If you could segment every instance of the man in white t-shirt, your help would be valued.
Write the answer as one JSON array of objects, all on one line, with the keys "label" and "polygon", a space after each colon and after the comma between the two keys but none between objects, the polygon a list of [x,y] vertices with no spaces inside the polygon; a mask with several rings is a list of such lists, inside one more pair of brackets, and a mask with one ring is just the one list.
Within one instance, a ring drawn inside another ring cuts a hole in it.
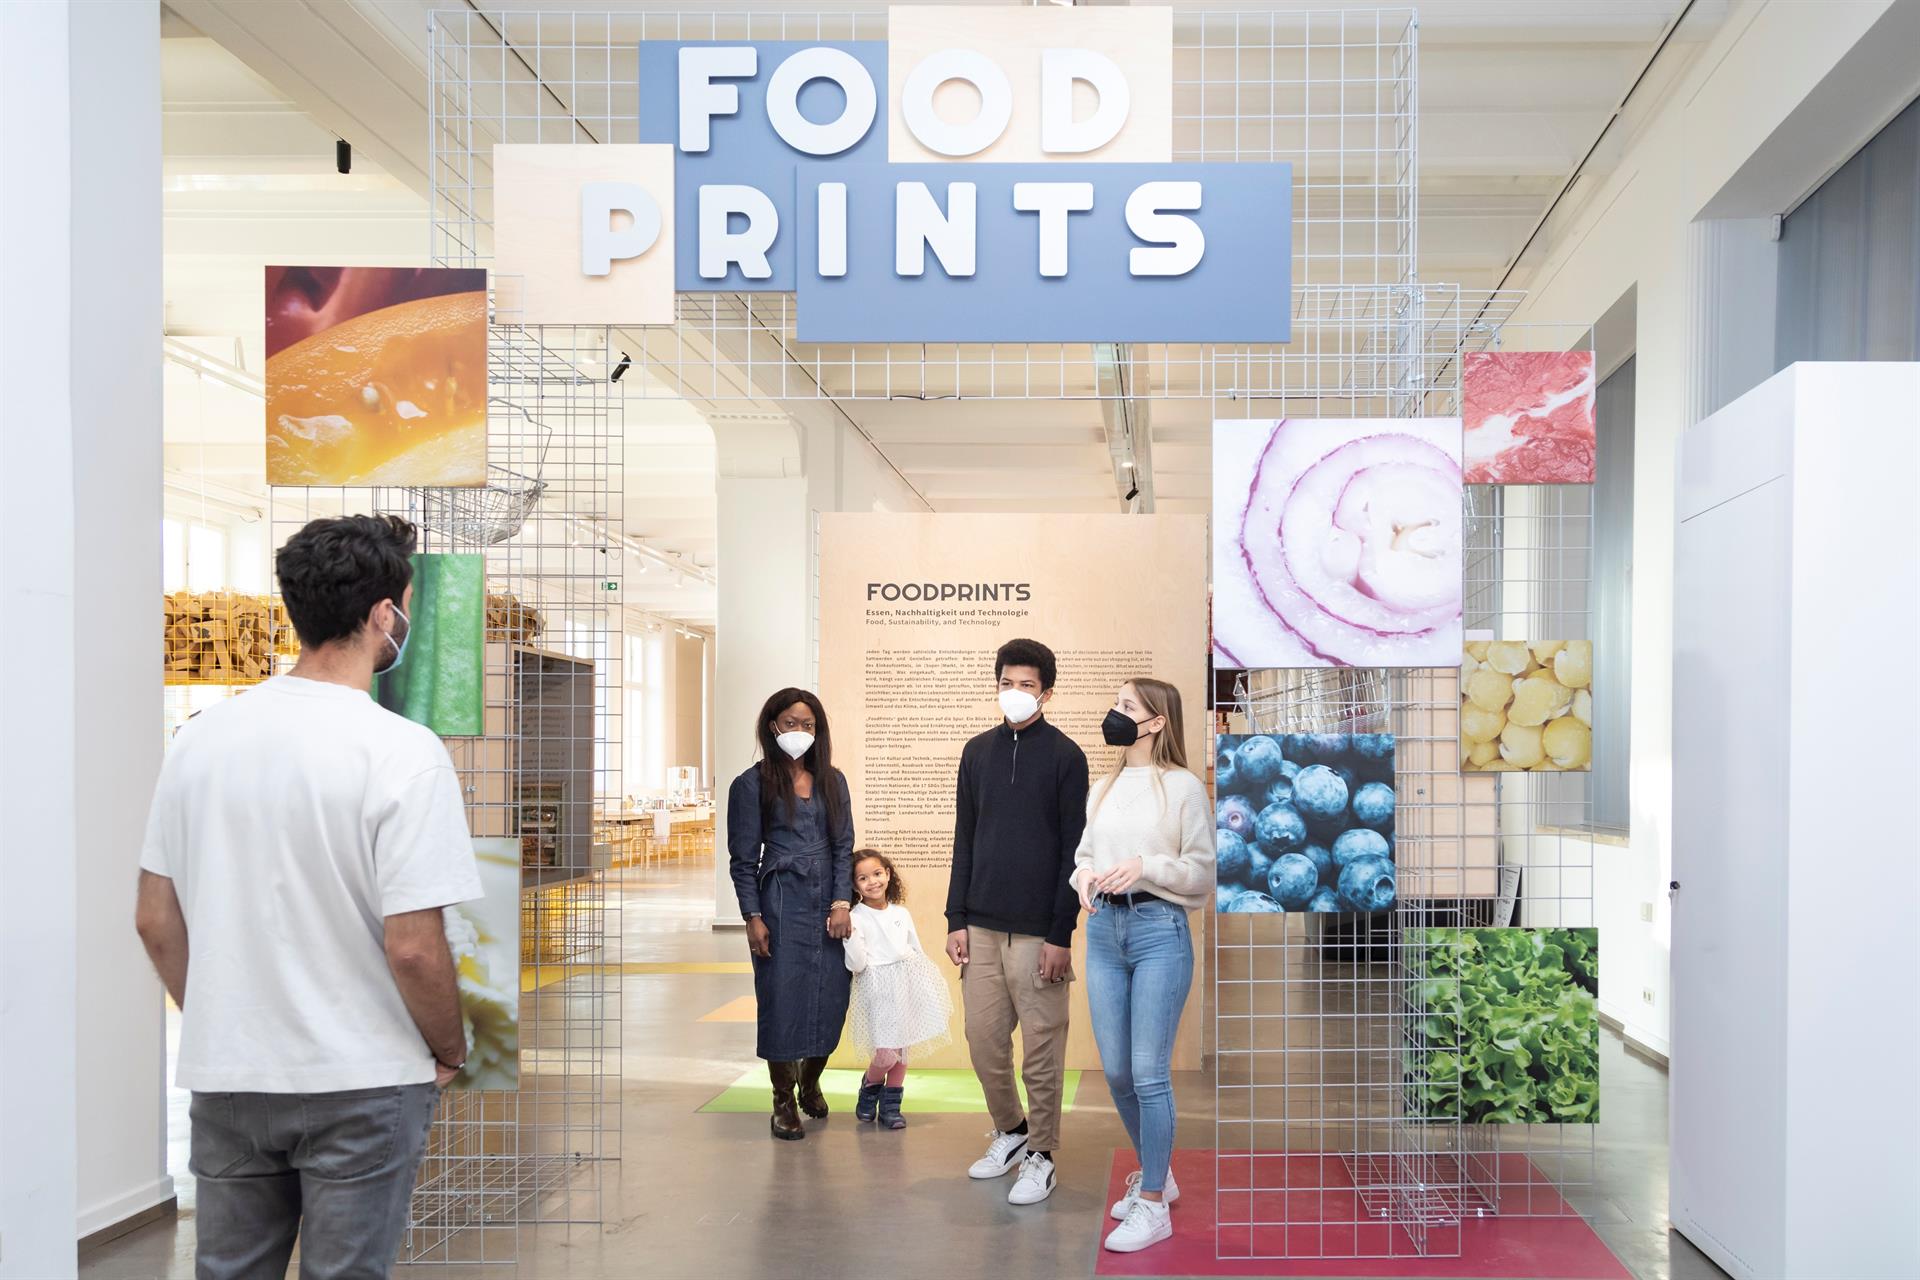
[{"label": "man in white t-shirt", "polygon": [[441,909],[482,895],[457,777],[445,747],[430,730],[383,709],[369,695],[373,675],[398,665],[406,649],[415,529],[394,517],[315,520],[288,540],[275,562],[283,597],[303,650],[293,671],[208,709],[178,731],[159,780],[141,860],[137,926],[155,967],[183,1014],[176,1081],[193,1092],[190,1167],[197,1181],[197,1274],[201,1280],[283,1275],[298,1236],[304,1275],[386,1277],[398,1252],[412,1189],[441,1086],[457,1075],[468,1049]]}]

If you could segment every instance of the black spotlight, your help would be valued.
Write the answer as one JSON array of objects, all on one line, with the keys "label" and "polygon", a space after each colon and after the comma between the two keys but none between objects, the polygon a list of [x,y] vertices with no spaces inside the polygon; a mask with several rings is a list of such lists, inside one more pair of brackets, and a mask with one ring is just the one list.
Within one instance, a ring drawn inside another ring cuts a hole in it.
[{"label": "black spotlight", "polygon": [[350,143],[343,139],[337,139],[336,144],[336,166],[339,173],[344,175],[350,173],[352,160]]},{"label": "black spotlight", "polygon": [[1125,496],[1125,500],[1130,502],[1136,499],[1139,495],[1140,491],[1137,484],[1129,489]]},{"label": "black spotlight", "polygon": [[622,352],[619,361],[610,374],[610,381],[618,383],[631,366],[631,359],[626,353]]}]

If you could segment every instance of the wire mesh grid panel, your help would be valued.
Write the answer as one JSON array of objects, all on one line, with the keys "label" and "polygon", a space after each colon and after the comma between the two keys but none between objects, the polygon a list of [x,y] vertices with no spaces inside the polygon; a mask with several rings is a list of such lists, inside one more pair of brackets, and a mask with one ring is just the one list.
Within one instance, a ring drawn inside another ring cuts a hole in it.
[{"label": "wire mesh grid panel", "polygon": [[[1554,671],[1553,647],[1561,642],[1592,643],[1595,637],[1596,490],[1590,485],[1469,485],[1467,492],[1466,617],[1470,661],[1516,666],[1523,661],[1513,642],[1529,642],[1532,668]],[[1595,839],[1594,785],[1604,771],[1625,763],[1603,750],[1613,728],[1597,715],[1596,656],[1591,652],[1567,664],[1572,715],[1589,723],[1584,753],[1576,751],[1565,771],[1531,759],[1529,742],[1518,740],[1501,758],[1512,757],[1524,771],[1462,774],[1471,784],[1492,790],[1476,796],[1475,809],[1491,812],[1514,909],[1511,918],[1493,922],[1539,929],[1585,929],[1595,925],[1596,857],[1606,848]],[[1487,1123],[1465,1126],[1464,1165],[1467,1178],[1484,1210],[1510,1217],[1567,1217],[1595,1207],[1596,1139],[1594,1124]],[[1576,326],[1503,323],[1496,328],[1496,346],[1536,350],[1593,350],[1592,331]],[[1490,655],[1481,644],[1498,641],[1506,652]]]},{"label": "wire mesh grid panel", "polygon": [[460,779],[473,835],[516,843],[520,854],[519,952],[510,975],[488,975],[519,1001],[516,1044],[491,1047],[518,1059],[518,1091],[450,1089],[444,1092],[414,1195],[403,1262],[513,1262],[521,1228],[536,1223],[600,1223],[606,1165],[619,1156],[621,899],[593,842],[595,798],[619,791],[621,639],[622,402],[603,377],[588,377],[582,367],[604,359],[604,330],[531,331],[494,325],[489,332],[488,483],[477,489],[352,488],[273,489],[269,517],[274,548],[313,518],[352,513],[396,514],[417,525],[420,552],[478,557],[485,581],[481,733],[445,739]]},{"label": "wire mesh grid panel", "polygon": [[[1573,1214],[1593,1184],[1592,1126],[1466,1124],[1462,1105],[1460,989],[1440,977],[1458,972],[1463,941],[1447,927],[1506,924],[1510,868],[1527,867],[1526,924],[1577,927],[1592,923],[1592,845],[1561,835],[1583,821],[1584,778],[1573,774],[1522,775],[1462,772],[1462,673],[1457,669],[1387,671],[1253,671],[1239,675],[1227,722],[1246,733],[1394,733],[1396,801],[1392,836],[1400,890],[1393,910],[1372,916],[1225,913],[1215,930],[1219,1206],[1217,1249],[1221,1257],[1445,1256],[1458,1253],[1463,1216]],[[1459,412],[1462,355],[1497,345],[1518,297],[1425,285],[1372,297],[1346,289],[1334,295],[1346,340],[1325,351],[1223,352],[1216,418],[1451,416]],[[1592,499],[1585,488],[1467,488],[1464,516],[1466,626],[1584,638]]]},{"label": "wire mesh grid panel", "polygon": [[1418,1115],[1409,1105],[1410,1082],[1439,1076],[1445,1051],[1422,1034],[1434,1009],[1416,975],[1426,966],[1424,934],[1405,925],[1413,911],[1452,922],[1469,870],[1471,841],[1461,832],[1446,688],[1427,673],[1327,670],[1248,672],[1237,678],[1232,716],[1237,728],[1308,749],[1334,735],[1393,734],[1393,830],[1399,906],[1380,914],[1224,912],[1216,920],[1216,1256],[1223,1258],[1376,1258],[1457,1256],[1467,1189],[1458,1163],[1459,1120]]}]

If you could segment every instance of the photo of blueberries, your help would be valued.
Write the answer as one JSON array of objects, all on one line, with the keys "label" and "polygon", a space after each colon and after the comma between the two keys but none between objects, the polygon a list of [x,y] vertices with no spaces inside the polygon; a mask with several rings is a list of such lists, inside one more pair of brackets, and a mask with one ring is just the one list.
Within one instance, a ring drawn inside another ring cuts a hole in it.
[{"label": "photo of blueberries", "polygon": [[1395,905],[1394,816],[1394,737],[1390,734],[1291,733],[1268,735],[1223,735],[1218,738],[1215,772],[1217,871],[1216,911],[1237,913],[1290,912],[1358,913],[1383,911]]}]

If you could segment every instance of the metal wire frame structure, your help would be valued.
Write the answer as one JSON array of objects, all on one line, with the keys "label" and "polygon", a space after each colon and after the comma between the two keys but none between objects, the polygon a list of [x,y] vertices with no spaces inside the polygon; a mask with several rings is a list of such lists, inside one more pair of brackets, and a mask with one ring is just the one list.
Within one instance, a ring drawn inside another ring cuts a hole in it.
[{"label": "metal wire frame structure", "polygon": [[[1286,161],[1293,165],[1293,340],[1286,346],[1182,344],[801,344],[791,294],[681,294],[674,326],[607,330],[605,348],[632,358],[624,396],[683,398],[722,418],[776,414],[793,402],[1128,399],[1222,417],[1442,415],[1458,411],[1458,355],[1491,342],[1521,298],[1416,282],[1417,22],[1410,8],[1373,11],[1175,11],[1175,160]],[[1243,1154],[1238,1188],[1223,1155],[1219,1257],[1385,1257],[1457,1254],[1462,1215],[1502,1206],[1474,1190],[1462,1126],[1414,1122],[1404,1113],[1404,1056],[1419,1007],[1404,954],[1376,959],[1371,936],[1309,940],[1304,932],[1257,938],[1245,918],[1211,921],[1219,1150],[1279,1154],[1277,1199],[1253,1192],[1265,1172]],[[490,148],[497,143],[637,143],[639,40],[884,39],[885,12],[558,12],[469,10],[436,13],[431,43],[433,259],[451,264],[485,263],[492,216]],[[1442,673],[1263,676],[1242,707],[1260,727],[1389,728],[1401,736],[1403,829],[1427,850],[1424,867],[1402,870],[1408,900],[1463,903],[1499,862],[1491,826],[1498,805],[1471,800],[1457,772],[1457,690]],[[1290,1152],[1317,1156],[1296,1182]],[[1272,1065],[1278,1085],[1253,1084]]]},{"label": "metal wire frame structure", "polygon": [[[1596,491],[1592,485],[1467,486],[1465,618],[1467,633],[1502,640],[1595,640]],[[1500,867],[1518,879],[1518,908],[1511,923],[1523,927],[1582,928],[1595,925],[1596,849],[1595,781],[1609,769],[1624,768],[1625,754],[1607,749],[1622,740],[1622,728],[1595,714],[1591,772],[1469,774],[1476,828],[1497,830]],[[1468,1125],[1463,1128],[1465,1174],[1482,1210],[1508,1217],[1567,1217],[1594,1207],[1597,1160],[1593,1125]],[[1583,326],[1508,322],[1495,331],[1493,345],[1542,350],[1594,350],[1592,330]]]},{"label": "metal wire frame structure", "polygon": [[269,494],[270,545],[276,548],[312,518],[352,513],[394,514],[417,524],[420,552],[481,556],[490,604],[484,651],[484,734],[446,740],[462,783],[470,829],[476,837],[518,838],[523,853],[520,926],[519,1090],[444,1092],[414,1193],[402,1263],[513,1263],[521,1231],[535,1225],[601,1223],[609,1162],[619,1159],[621,897],[592,841],[595,798],[620,792],[620,773],[623,400],[602,375],[586,374],[590,359],[604,359],[605,332],[492,326],[489,335],[488,487],[481,489],[393,488],[275,488]]},{"label": "metal wire frame structure", "polygon": [[[1408,1087],[1452,1058],[1458,1046],[1433,1034],[1460,1010],[1432,1006],[1418,979],[1435,958],[1426,927],[1504,925],[1502,871],[1521,870],[1519,925],[1580,928],[1594,923],[1590,774],[1463,774],[1459,767],[1460,688],[1457,670],[1244,672],[1228,709],[1236,730],[1250,732],[1390,732],[1396,735],[1396,839],[1401,898],[1390,914],[1333,923],[1300,914],[1216,917],[1216,1068],[1219,1254],[1223,1257],[1449,1256],[1460,1251],[1460,1223],[1469,1216],[1547,1217],[1573,1215],[1592,1202],[1595,1156],[1591,1125],[1474,1125],[1420,1115]],[[1588,486],[1468,486],[1465,501],[1467,631],[1502,639],[1590,639],[1594,493]],[[1507,325],[1515,299],[1495,297],[1463,324],[1447,304],[1427,330],[1420,397],[1377,407],[1396,414],[1457,414],[1460,354],[1518,340],[1542,349],[1590,349],[1591,333],[1562,326]],[[1250,403],[1244,416],[1277,418]],[[1346,1135],[1328,1153],[1329,1130]]]}]

